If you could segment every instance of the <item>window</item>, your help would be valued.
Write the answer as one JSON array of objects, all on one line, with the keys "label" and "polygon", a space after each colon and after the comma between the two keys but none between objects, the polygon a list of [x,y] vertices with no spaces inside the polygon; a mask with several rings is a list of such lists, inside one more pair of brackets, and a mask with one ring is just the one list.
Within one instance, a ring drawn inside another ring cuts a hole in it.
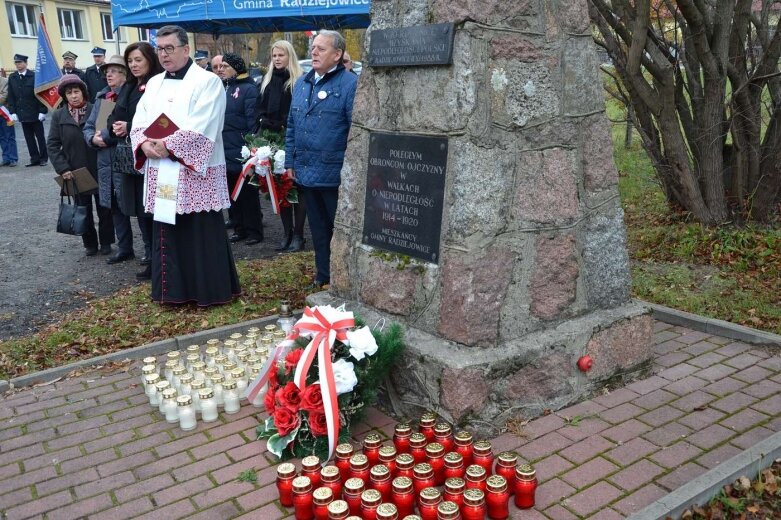
[{"label": "window", "polygon": [[76,39],[80,40],[85,39],[84,36],[82,22],[82,12],[77,10],[63,9],[58,9],[58,13],[61,33],[63,39]]},{"label": "window", "polygon": [[101,25],[103,37],[103,41],[113,41],[115,38],[113,30],[112,17],[111,13],[101,13]]},{"label": "window", "polygon": [[149,41],[149,30],[144,28],[139,28],[138,31],[138,37],[139,41]]},{"label": "window", "polygon": [[17,36],[22,36],[33,37],[37,36],[36,11],[34,5],[18,4],[7,2],[6,7],[7,14],[9,21],[11,34]]}]

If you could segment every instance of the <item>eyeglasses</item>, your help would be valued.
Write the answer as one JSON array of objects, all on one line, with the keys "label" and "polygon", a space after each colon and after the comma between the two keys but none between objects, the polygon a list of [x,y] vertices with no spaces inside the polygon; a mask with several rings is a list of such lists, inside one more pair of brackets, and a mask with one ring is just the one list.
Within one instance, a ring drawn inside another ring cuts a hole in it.
[{"label": "eyeglasses", "polygon": [[168,55],[172,54],[175,50],[176,48],[180,48],[186,46],[184,45],[178,45],[176,46],[170,45],[162,47],[156,47],[155,49],[158,54],[163,54]]},{"label": "eyeglasses", "polygon": [[349,63],[352,61],[349,59],[343,59],[343,63]]}]

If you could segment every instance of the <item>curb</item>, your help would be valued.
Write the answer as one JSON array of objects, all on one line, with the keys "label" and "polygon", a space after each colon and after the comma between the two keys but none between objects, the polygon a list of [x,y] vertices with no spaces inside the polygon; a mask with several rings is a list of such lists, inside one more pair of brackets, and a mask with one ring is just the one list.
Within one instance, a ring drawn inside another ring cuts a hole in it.
[{"label": "curb", "polygon": [[703,505],[719,493],[724,485],[732,483],[740,477],[745,476],[752,480],[756,477],[760,470],[771,465],[775,459],[781,457],[781,431],[776,433],[684,485],[628,517],[628,520],[663,520],[669,517],[679,518],[686,509],[694,505]]},{"label": "curb", "polygon": [[781,349],[781,335],[770,333],[731,323],[726,321],[710,318],[647,302],[638,300],[652,310],[654,318],[669,324],[686,327],[701,332],[721,336],[756,345],[776,347]]},{"label": "curb", "polygon": [[[266,317],[175,337],[96,357],[77,361],[70,364],[33,373],[14,378],[9,381],[0,380],[0,393],[13,388],[25,387],[48,382],[64,377],[73,370],[81,368],[87,368],[108,363],[139,359],[149,356],[161,354],[171,350],[181,350],[192,344],[205,343],[207,339],[218,338],[224,338],[235,332],[240,332],[251,326],[262,327],[276,322],[278,315],[272,315]],[[297,311],[294,315],[300,315]]]}]

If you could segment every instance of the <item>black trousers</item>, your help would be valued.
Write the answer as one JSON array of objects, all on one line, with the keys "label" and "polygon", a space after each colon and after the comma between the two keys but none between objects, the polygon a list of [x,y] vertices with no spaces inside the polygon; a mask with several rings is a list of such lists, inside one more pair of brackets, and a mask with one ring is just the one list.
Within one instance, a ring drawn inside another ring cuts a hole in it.
[{"label": "black trousers", "polygon": [[[238,235],[261,240],[263,239],[262,216],[259,197],[259,189],[245,181],[240,193],[236,201],[232,201],[229,213],[229,218],[235,223],[234,232]],[[239,173],[228,173],[229,190],[232,191],[239,177]]]},{"label": "black trousers", "polygon": [[43,123],[39,121],[34,122],[23,122],[22,125],[23,132],[30,156],[31,163],[37,163],[48,160],[48,155],[45,138]]},{"label": "black trousers", "polygon": [[[114,241],[114,227],[111,210],[99,204],[98,193],[92,195],[84,195],[80,194],[76,196],[76,204],[87,207],[87,214],[88,230],[86,234],[82,236],[84,248],[88,248],[111,245]],[[93,210],[93,197],[94,199],[98,217],[98,231],[96,232],[94,223]]]},{"label": "black trousers", "polygon": [[333,234],[334,224],[338,200],[338,188],[319,188],[301,187],[299,193],[303,192],[315,254],[316,273],[316,282],[330,283],[330,245]]}]

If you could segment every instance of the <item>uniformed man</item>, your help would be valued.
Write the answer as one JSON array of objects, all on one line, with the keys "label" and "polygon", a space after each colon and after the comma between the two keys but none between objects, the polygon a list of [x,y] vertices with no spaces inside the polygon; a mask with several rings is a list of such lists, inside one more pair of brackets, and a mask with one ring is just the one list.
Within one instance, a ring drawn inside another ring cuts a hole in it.
[{"label": "uniformed man", "polygon": [[27,56],[19,54],[14,54],[14,61],[17,71],[9,76],[9,90],[7,104],[8,109],[11,113],[11,117],[14,122],[21,122],[24,135],[30,157],[30,163],[25,166],[29,167],[43,165],[48,162],[48,155],[44,133],[43,122],[46,118],[47,108],[35,95],[34,88],[35,83],[34,72],[27,70]]},{"label": "uniformed man", "polygon": [[196,50],[194,55],[196,64],[207,71],[212,72],[212,68],[208,58],[208,51],[204,50]]},{"label": "uniformed man", "polygon": [[61,70],[63,74],[74,74],[78,76],[83,82],[85,78],[83,71],[75,67],[75,62],[78,57],[76,54],[70,51],[66,51],[62,56],[63,60],[63,66]]},{"label": "uniformed man", "polygon": [[107,87],[107,82],[105,76],[101,73],[100,68],[105,63],[105,58],[106,50],[99,47],[94,47],[91,52],[94,60],[94,64],[87,68],[84,73],[84,80],[88,87],[89,101],[94,104],[97,93]]}]

